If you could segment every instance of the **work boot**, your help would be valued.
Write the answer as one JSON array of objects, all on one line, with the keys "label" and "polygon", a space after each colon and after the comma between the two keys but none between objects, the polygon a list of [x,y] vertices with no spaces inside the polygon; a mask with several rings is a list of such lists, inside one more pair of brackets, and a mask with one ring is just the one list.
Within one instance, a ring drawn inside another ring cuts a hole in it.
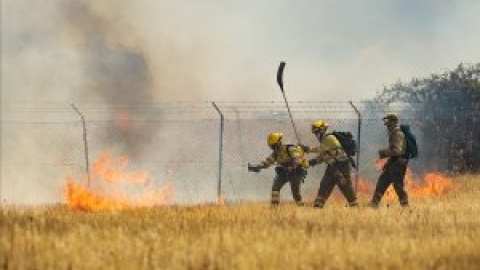
[{"label": "work boot", "polygon": [[325,203],[324,199],[320,197],[320,198],[317,197],[314,202],[313,207],[316,208],[323,208]]},{"label": "work boot", "polygon": [[379,206],[379,204],[381,200],[382,196],[381,194],[374,194],[370,202],[369,206],[373,208],[378,208]]},{"label": "work boot", "polygon": [[305,206],[305,203],[302,201],[296,201],[296,205],[302,207],[300,206]]},{"label": "work boot", "polygon": [[351,202],[348,202],[348,206],[351,207],[358,207],[358,203],[355,201]]},{"label": "work boot", "polygon": [[379,202],[375,201],[376,200],[371,200],[369,204],[370,207],[375,209],[379,207]]},{"label": "work boot", "polygon": [[272,191],[271,196],[271,205],[274,206],[278,206],[280,202],[280,191]]},{"label": "work boot", "polygon": [[408,207],[409,206],[408,199],[401,199],[400,202],[400,206],[403,207]]}]

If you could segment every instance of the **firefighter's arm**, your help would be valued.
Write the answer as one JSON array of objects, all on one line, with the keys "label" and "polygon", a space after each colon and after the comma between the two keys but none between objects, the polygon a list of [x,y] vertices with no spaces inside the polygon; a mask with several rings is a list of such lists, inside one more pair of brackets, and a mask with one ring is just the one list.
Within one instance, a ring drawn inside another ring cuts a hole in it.
[{"label": "firefighter's arm", "polygon": [[314,166],[318,164],[321,164],[323,161],[323,157],[320,155],[316,156],[318,157],[313,158],[308,161],[309,166]]},{"label": "firefighter's arm", "polygon": [[379,157],[382,158],[398,156],[402,156],[404,153],[404,144],[405,138],[402,132],[396,132],[394,133],[393,133],[390,140],[390,144],[388,149],[383,149],[379,151]]},{"label": "firefighter's arm", "polygon": [[312,147],[301,144],[297,145],[300,147],[303,152],[303,153],[307,154],[311,152],[312,151]]},{"label": "firefighter's arm", "polygon": [[276,162],[274,154],[273,152],[272,154],[259,164],[256,165],[248,164],[248,170],[254,172],[258,172],[262,169],[265,169],[269,167]]},{"label": "firefighter's arm", "polygon": [[318,146],[312,147],[311,146],[308,153],[315,153],[323,155],[327,152],[337,148],[341,148],[341,145],[334,135],[327,135]]},{"label": "firefighter's arm", "polygon": [[324,158],[323,158],[325,154],[328,149],[322,144],[318,145],[320,146],[312,147],[310,153],[314,153],[318,155],[316,157],[311,159],[308,161],[309,165],[310,166],[314,166],[323,162]]},{"label": "firefighter's arm", "polygon": [[315,147],[311,148],[310,154],[311,153],[316,153],[318,157],[309,160],[309,162],[310,166],[314,166],[323,162],[324,158],[328,151],[338,148],[342,147],[341,146],[338,140],[332,135],[328,135],[322,140],[321,144]]}]

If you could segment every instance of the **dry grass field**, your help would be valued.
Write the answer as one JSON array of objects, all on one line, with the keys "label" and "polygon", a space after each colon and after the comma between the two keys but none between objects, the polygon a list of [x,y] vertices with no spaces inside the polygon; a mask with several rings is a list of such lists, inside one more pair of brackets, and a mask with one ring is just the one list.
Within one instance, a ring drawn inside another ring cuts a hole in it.
[{"label": "dry grass field", "polygon": [[274,210],[266,204],[249,204],[222,206],[177,206],[94,212],[76,211],[63,206],[49,206],[33,208],[3,207],[0,212],[0,269],[7,269],[480,269],[480,177],[464,176],[456,179],[457,184],[455,190],[444,196],[411,198],[411,208],[402,209],[395,203],[375,210],[365,207],[354,209],[345,208],[342,201],[332,199],[323,210],[286,204]]}]

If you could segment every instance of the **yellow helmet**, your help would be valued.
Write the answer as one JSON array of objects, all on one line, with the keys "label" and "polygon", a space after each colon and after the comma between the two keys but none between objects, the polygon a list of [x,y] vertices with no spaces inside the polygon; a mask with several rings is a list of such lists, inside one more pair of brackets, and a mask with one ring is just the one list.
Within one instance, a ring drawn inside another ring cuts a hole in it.
[{"label": "yellow helmet", "polygon": [[313,133],[314,133],[321,130],[326,130],[328,127],[328,123],[325,122],[321,120],[314,122],[311,127]]},{"label": "yellow helmet", "polygon": [[271,146],[275,145],[282,140],[283,136],[283,134],[282,133],[274,132],[275,133],[270,133],[267,138],[267,143],[270,147]]}]

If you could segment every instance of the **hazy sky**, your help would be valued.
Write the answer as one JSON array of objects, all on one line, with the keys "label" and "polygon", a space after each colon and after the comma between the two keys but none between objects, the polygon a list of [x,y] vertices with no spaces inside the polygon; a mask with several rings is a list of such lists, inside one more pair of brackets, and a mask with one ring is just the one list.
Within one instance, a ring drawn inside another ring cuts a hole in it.
[{"label": "hazy sky", "polygon": [[288,97],[292,100],[359,100],[373,97],[384,85],[454,68],[459,63],[480,63],[480,1],[472,0],[404,0],[400,1],[376,0],[352,1],[330,0],[266,0],[262,1],[214,0],[207,1],[189,0],[103,0],[99,1],[47,0],[2,0],[2,94],[5,102],[55,103],[87,102],[137,102],[179,100],[282,100],[274,78],[279,61],[286,60],[285,85]]}]

